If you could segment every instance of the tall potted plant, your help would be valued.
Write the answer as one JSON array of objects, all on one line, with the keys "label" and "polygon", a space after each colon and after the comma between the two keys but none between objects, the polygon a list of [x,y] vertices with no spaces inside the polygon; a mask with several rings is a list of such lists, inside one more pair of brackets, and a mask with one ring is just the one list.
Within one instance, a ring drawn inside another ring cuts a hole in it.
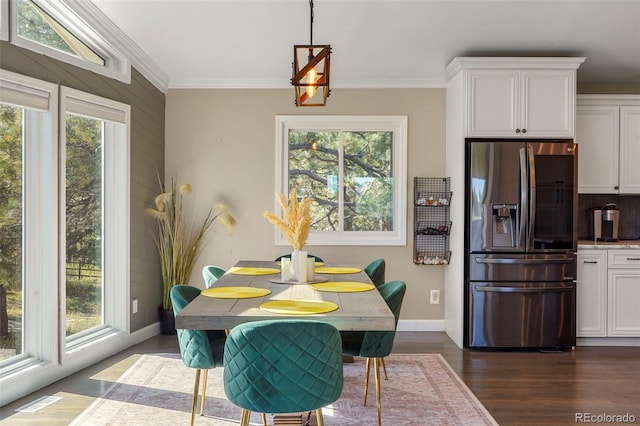
[{"label": "tall potted plant", "polygon": [[235,219],[224,204],[217,203],[212,206],[205,217],[199,222],[193,219],[192,215],[187,212],[185,197],[191,194],[191,185],[187,183],[178,186],[176,180],[173,176],[170,181],[170,186],[167,191],[160,181],[161,193],[155,197],[155,208],[148,208],[146,212],[157,220],[158,229],[155,240],[159,255],[161,267],[163,291],[163,301],[159,311],[161,326],[163,334],[175,334],[174,317],[170,295],[171,288],[177,284],[187,284],[189,280],[196,261],[206,244],[205,238],[210,228],[217,222],[222,223],[230,233],[235,223]]}]

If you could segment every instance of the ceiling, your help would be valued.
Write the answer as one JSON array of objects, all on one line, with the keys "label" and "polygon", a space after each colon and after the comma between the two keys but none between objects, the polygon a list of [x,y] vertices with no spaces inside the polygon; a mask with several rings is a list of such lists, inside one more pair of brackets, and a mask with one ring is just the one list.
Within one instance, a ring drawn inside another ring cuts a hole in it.
[{"label": "ceiling", "polygon": [[[640,83],[640,0],[471,0],[314,0],[313,43],[331,45],[331,87],[443,87],[445,80],[445,67],[455,56],[583,56],[587,58],[578,71],[578,83]],[[168,77],[167,87],[223,87],[270,88],[289,87],[294,44],[308,44],[310,40],[310,9],[309,0],[91,0],[95,5],[153,60]]]}]

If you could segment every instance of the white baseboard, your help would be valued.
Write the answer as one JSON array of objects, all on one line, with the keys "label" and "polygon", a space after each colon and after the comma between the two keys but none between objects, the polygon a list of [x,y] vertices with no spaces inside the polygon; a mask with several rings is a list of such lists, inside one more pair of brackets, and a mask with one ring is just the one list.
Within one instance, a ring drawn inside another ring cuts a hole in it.
[{"label": "white baseboard", "polygon": [[628,337],[629,338],[619,337],[589,337],[585,338],[576,338],[576,346],[601,346],[605,347],[620,346],[636,347],[640,346],[640,338]]},{"label": "white baseboard", "polygon": [[399,320],[398,322],[397,331],[410,331],[414,332],[418,331],[445,332],[445,320]]}]

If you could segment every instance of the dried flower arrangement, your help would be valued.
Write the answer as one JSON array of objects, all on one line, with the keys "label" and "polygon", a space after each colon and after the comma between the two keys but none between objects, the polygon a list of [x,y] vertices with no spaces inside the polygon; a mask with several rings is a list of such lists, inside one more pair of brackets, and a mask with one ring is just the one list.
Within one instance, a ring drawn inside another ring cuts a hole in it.
[{"label": "dried flower arrangement", "polygon": [[276,194],[277,199],[283,210],[285,220],[281,219],[273,213],[266,211],[261,214],[278,229],[279,229],[287,240],[295,250],[301,250],[305,245],[309,235],[311,223],[310,207],[313,199],[308,197],[298,202],[296,190],[295,189],[291,192],[288,203],[286,197],[282,194]]},{"label": "dried flower arrangement", "polygon": [[216,221],[222,223],[230,233],[235,223],[235,219],[224,204],[215,204],[209,210],[203,221],[196,225],[190,215],[186,213],[183,197],[191,193],[191,185],[187,183],[177,186],[176,179],[171,177],[169,192],[165,190],[161,182],[160,184],[161,193],[155,197],[155,208],[147,208],[146,212],[157,220],[158,232],[155,239],[160,259],[164,292],[163,297],[163,309],[170,310],[172,306],[170,298],[170,290],[175,284],[188,284],[195,263],[205,245],[205,237],[207,232]]}]

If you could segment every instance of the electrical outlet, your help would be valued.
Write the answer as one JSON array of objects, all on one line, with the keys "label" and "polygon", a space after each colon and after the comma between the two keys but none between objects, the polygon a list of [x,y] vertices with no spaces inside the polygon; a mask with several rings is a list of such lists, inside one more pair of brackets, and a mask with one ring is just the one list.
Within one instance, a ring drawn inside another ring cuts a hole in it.
[{"label": "electrical outlet", "polygon": [[138,301],[137,299],[133,299],[132,302],[132,314],[136,314],[138,311]]},{"label": "electrical outlet", "polygon": [[440,291],[438,290],[431,290],[430,295],[430,304],[439,304],[440,302]]}]

